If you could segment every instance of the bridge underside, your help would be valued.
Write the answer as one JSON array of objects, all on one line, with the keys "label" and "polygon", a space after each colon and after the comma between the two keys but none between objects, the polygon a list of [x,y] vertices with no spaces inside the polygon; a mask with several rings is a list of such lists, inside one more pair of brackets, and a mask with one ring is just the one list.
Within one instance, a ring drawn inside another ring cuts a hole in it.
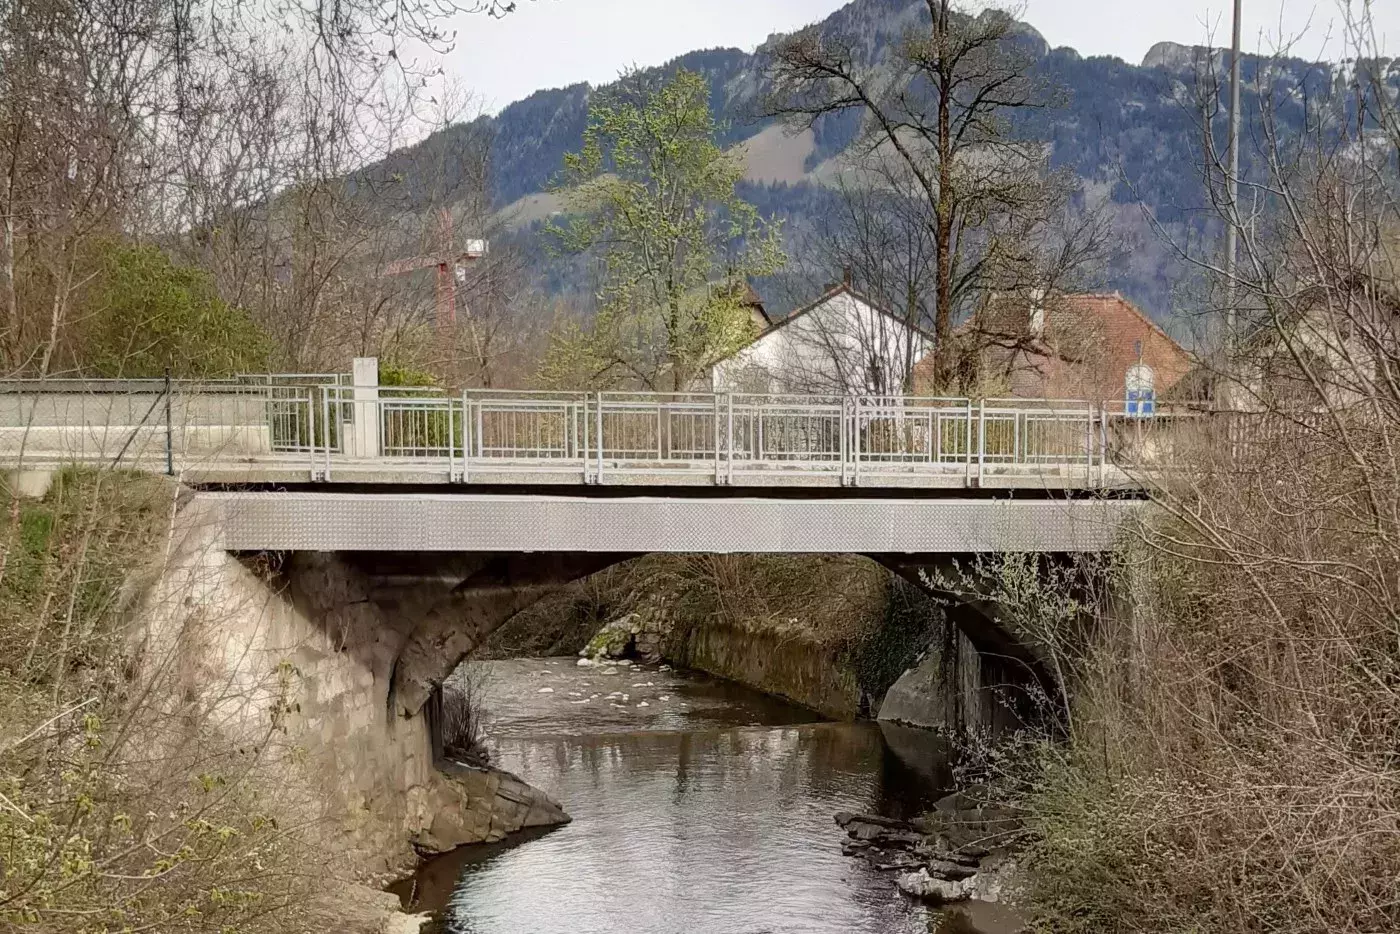
[{"label": "bridge underside", "polygon": [[1122,521],[1142,506],[1136,501],[1103,499],[823,498],[633,496],[629,497],[394,493],[286,492],[197,493],[221,518],[224,547],[230,551],[409,552],[604,554],[679,553],[857,553],[874,555],[1012,553],[1082,553],[1108,550]]},{"label": "bridge underside", "polygon": [[[390,689],[396,708],[405,716],[415,716],[445,677],[496,628],[552,590],[618,562],[646,553],[714,553],[863,554],[930,590],[939,590],[930,576],[981,554],[1021,552],[1063,555],[1108,550],[1120,523],[1142,504],[1121,500],[803,499],[639,497],[623,498],[510,495],[287,493],[197,493],[201,512],[221,528],[221,548],[234,552],[282,552],[307,571],[327,560],[353,569],[385,616],[411,622],[396,650]],[[1053,696],[1053,684],[1039,659],[998,621],[995,607],[967,595],[946,595],[956,623],[979,652],[1021,665]]]},{"label": "bridge underside", "polygon": [[[404,717],[416,716],[446,677],[497,628],[553,590],[639,555],[623,553],[531,554],[513,553],[437,554],[407,551],[399,552],[292,552],[282,565],[294,579],[314,581],[326,577],[361,581],[363,589],[354,595],[354,601],[374,605],[383,619],[396,621],[397,634],[383,633],[379,638],[392,642],[394,661],[389,675],[391,704]],[[1047,697],[1055,697],[1054,681],[1041,659],[1000,621],[995,605],[971,593],[948,593],[943,581],[960,581],[959,590],[972,583],[973,555],[866,555],[946,602],[948,615],[979,653],[1021,671],[1020,682],[1038,682]],[[314,619],[325,614],[325,607],[308,612]]]}]

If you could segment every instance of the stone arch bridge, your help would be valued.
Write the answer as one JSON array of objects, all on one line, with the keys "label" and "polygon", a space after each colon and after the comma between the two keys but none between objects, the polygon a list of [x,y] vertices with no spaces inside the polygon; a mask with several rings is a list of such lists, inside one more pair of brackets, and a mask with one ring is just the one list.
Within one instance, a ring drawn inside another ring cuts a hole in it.
[{"label": "stone arch bridge", "polygon": [[[251,377],[215,383],[57,382],[0,384],[0,459],[21,488],[40,489],[48,472],[73,463],[170,473],[184,483],[183,542],[165,586],[171,594],[199,568],[220,578],[198,599],[217,602],[228,589],[257,590],[247,557],[275,555],[281,596],[226,627],[242,648],[215,653],[223,659],[290,653],[308,680],[303,729],[339,769],[336,800],[401,799],[389,819],[427,850],[484,835],[435,818],[442,805],[427,776],[434,754],[425,708],[444,679],[486,635],[550,591],[627,558],[649,553],[851,553],[869,556],[911,579],[974,555],[1011,552],[1062,555],[1103,551],[1144,498],[1139,471],[1168,457],[1177,423],[1169,414],[1146,421],[1105,403],[849,397],[442,392],[377,385],[377,364],[369,359],[343,377]],[[1040,661],[997,622],[995,608],[975,598],[962,600],[954,617],[978,652],[1008,658],[1045,677]]]}]

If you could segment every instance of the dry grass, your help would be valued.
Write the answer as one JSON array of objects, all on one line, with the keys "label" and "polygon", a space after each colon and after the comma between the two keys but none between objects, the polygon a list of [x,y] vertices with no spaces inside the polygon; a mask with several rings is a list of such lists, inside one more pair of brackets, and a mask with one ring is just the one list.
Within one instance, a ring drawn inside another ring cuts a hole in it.
[{"label": "dry grass", "polygon": [[1249,413],[1208,419],[1176,452],[1190,468],[1158,479],[1155,518],[1125,545],[1119,558],[1119,598],[1076,669],[1075,732],[1067,747],[1045,744],[1027,799],[1036,841],[1031,851],[1039,929],[1060,932],[1192,932],[1196,934],[1370,934],[1400,930],[1400,481],[1400,250],[1390,233],[1399,223],[1393,185],[1347,157],[1327,166],[1320,155],[1313,175],[1274,179],[1295,201],[1243,244],[1250,261],[1240,300],[1257,315],[1260,329],[1225,373],[1232,398]]},{"label": "dry grass", "polygon": [[174,488],[154,479],[103,473],[66,473],[41,503],[10,498],[0,595],[0,798],[0,929],[41,932],[187,931],[291,932],[314,929],[311,901],[320,890],[322,860],[310,851],[302,829],[291,824],[276,786],[264,778],[264,765],[279,752],[285,706],[296,676],[289,669],[276,672],[267,686],[263,734],[230,742],[200,712],[200,704],[180,693],[181,672],[167,659],[140,658],[127,632],[143,573],[158,573]]}]

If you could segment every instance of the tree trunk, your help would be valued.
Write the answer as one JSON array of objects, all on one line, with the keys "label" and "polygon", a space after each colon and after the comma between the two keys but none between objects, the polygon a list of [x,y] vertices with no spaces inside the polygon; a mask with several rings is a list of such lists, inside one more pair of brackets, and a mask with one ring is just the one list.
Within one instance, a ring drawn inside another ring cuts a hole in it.
[{"label": "tree trunk", "polygon": [[[936,282],[934,391],[940,393],[946,391],[951,381],[951,346],[953,286],[952,255],[953,224],[951,98],[953,74],[948,73],[946,57],[940,54],[941,79],[938,90],[938,119],[937,138],[939,181],[935,211]],[[949,27],[950,7],[948,0],[943,0],[933,25],[935,41],[941,48],[946,45]]]}]

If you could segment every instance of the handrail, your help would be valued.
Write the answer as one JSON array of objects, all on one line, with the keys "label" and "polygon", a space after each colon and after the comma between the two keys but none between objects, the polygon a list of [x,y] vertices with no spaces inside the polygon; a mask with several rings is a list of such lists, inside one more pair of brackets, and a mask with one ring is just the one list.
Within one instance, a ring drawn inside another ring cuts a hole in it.
[{"label": "handrail", "polygon": [[976,486],[1016,479],[1086,487],[1106,486],[1120,477],[1124,463],[1167,455],[1172,427],[1202,417],[1200,410],[1159,409],[1155,418],[1128,414],[1121,402],[815,394],[583,392],[468,390],[453,395],[435,387],[352,386],[340,381],[313,385],[274,375],[227,380],[170,382],[165,431],[157,438],[142,411],[168,390],[164,380],[0,381],[0,462],[110,461],[118,452],[108,435],[126,437],[125,462],[166,461],[258,472],[306,471],[313,482],[362,474],[441,473],[447,482],[489,482],[485,478],[549,476],[552,482],[611,483],[645,475],[651,483],[704,474],[716,484],[829,482],[847,486],[882,483]]}]

